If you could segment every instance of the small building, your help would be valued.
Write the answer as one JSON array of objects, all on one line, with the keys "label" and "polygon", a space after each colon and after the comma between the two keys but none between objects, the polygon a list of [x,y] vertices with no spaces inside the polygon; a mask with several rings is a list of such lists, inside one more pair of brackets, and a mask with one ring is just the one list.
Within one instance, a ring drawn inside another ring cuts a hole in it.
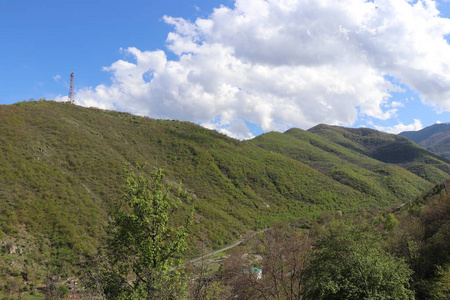
[{"label": "small building", "polygon": [[250,268],[252,269],[244,269],[240,271],[241,272],[239,273],[246,274],[250,273],[255,275],[257,280],[263,279],[262,278],[262,269],[254,267]]}]

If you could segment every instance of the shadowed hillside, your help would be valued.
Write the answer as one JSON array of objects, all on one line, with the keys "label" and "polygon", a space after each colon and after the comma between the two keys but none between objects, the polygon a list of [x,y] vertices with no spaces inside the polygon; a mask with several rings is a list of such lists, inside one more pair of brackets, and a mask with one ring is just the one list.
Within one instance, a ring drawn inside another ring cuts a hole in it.
[{"label": "shadowed hillside", "polygon": [[443,123],[441,124],[435,124],[418,131],[409,131],[400,133],[400,135],[408,138],[428,150],[448,159],[450,159],[450,123]]},{"label": "shadowed hillside", "polygon": [[383,162],[398,165],[427,180],[433,182],[440,182],[444,178],[450,174],[450,161],[424,149],[418,146],[405,137],[389,134],[366,128],[346,128],[337,126],[319,125],[308,130],[309,132],[317,134],[347,148]]},{"label": "shadowed hillside", "polygon": [[[290,129],[285,134],[273,132],[256,137],[252,142],[265,149],[281,153],[292,158],[305,163],[340,183],[366,194],[366,200],[374,203],[378,202],[388,204],[395,198],[406,198],[413,197],[429,184],[426,180],[419,178],[415,175],[401,167],[381,162],[353,150],[332,142],[318,135],[298,129]],[[442,172],[439,173],[441,179],[447,175]]]}]

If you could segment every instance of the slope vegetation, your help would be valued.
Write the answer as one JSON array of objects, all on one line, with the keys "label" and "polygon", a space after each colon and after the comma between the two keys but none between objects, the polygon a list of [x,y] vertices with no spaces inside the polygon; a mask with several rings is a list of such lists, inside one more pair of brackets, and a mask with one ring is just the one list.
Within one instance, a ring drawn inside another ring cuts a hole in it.
[{"label": "slope vegetation", "polygon": [[407,199],[415,196],[429,184],[427,181],[398,166],[384,163],[330,141],[318,135],[298,129],[292,129],[283,134],[274,132],[261,135],[251,142],[265,149],[281,153],[292,158],[305,163],[336,181],[353,189],[365,194],[368,204],[382,203],[387,206],[394,199]]},{"label": "slope vegetation", "polygon": [[[0,107],[0,169],[0,195],[1,207],[0,230],[7,236],[19,235],[22,231],[45,238],[43,242],[49,249],[60,248],[69,249],[71,253],[92,253],[98,245],[108,213],[115,201],[120,198],[120,188],[123,183],[123,169],[127,164],[147,163],[150,171],[153,166],[164,169],[169,180],[176,185],[180,182],[194,195],[194,204],[197,213],[196,222],[191,233],[209,247],[228,243],[247,230],[263,228],[278,220],[291,220],[296,218],[317,216],[322,210],[356,211],[366,206],[364,194],[338,182],[303,163],[280,154],[275,154],[245,142],[240,142],[218,133],[187,122],[154,120],[123,113],[84,108],[64,103],[44,102],[27,102]],[[377,207],[384,204],[375,202],[369,205]],[[391,199],[395,203],[401,199]]]},{"label": "slope vegetation", "polygon": [[420,147],[406,138],[398,135],[389,134],[366,128],[360,128],[358,129],[324,125],[321,124],[308,130],[309,132],[317,134],[347,148],[355,151],[380,161],[400,166],[428,181],[437,183],[450,174],[450,161]]},{"label": "slope vegetation", "polygon": [[[154,166],[166,172],[168,181],[177,186],[180,182],[192,196],[195,209],[194,224],[190,227],[191,247],[190,255],[196,255],[205,248],[214,248],[229,243],[248,231],[265,228],[279,221],[294,221],[305,226],[324,211],[358,212],[363,209],[377,209],[403,202],[425,190],[430,184],[448,176],[448,164],[418,147],[419,159],[390,165],[390,159],[380,159],[377,150],[380,139],[373,139],[371,147],[355,138],[344,137],[345,129],[329,127],[325,134],[292,130],[284,134],[270,133],[248,142],[241,142],[188,122],[157,120],[112,111],[84,108],[66,103],[39,101],[0,106],[0,220],[0,266],[5,274],[15,275],[30,269],[68,275],[73,273],[80,258],[95,254],[104,239],[104,228],[114,204],[121,198],[120,188],[124,182],[123,167],[146,163],[149,174]],[[410,172],[415,165],[420,171]]]},{"label": "slope vegetation", "polygon": [[450,123],[444,123],[440,124],[435,124],[422,129],[418,131],[408,131],[400,133],[400,135],[408,138],[428,150],[448,159],[450,159]]}]

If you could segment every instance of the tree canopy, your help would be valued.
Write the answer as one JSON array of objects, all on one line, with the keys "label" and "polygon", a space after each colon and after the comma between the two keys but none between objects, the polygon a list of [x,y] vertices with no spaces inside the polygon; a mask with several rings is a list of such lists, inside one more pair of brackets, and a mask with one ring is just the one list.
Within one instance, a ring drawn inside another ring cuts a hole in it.
[{"label": "tree canopy", "polygon": [[381,236],[371,226],[364,224],[355,225],[345,221],[334,221],[322,234],[317,241],[314,255],[306,271],[304,291],[306,299],[414,299],[414,294],[409,288],[410,277],[412,272],[404,261],[393,256],[383,249],[383,242]]},{"label": "tree canopy", "polygon": [[186,293],[186,280],[182,279],[183,274],[175,268],[178,256],[187,249],[186,238],[186,228],[190,221],[190,217],[188,213],[184,224],[177,226],[173,225],[173,217],[182,202],[181,188],[175,193],[177,197],[172,197],[173,190],[170,185],[165,183],[163,171],[159,168],[153,172],[150,181],[138,168],[137,173],[127,169],[126,183],[123,187],[123,198],[118,204],[117,210],[112,216],[108,232],[109,236],[106,254],[109,266],[104,273],[104,292],[107,298],[134,299],[182,299]]}]

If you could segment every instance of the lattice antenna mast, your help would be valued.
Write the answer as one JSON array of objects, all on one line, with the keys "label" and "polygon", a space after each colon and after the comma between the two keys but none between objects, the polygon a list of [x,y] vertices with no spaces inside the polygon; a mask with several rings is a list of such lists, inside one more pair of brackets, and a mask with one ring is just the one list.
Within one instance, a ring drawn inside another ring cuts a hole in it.
[{"label": "lattice antenna mast", "polygon": [[68,96],[69,100],[70,103],[74,103],[74,73],[72,72],[70,76],[71,77],[70,80],[70,87]]}]

